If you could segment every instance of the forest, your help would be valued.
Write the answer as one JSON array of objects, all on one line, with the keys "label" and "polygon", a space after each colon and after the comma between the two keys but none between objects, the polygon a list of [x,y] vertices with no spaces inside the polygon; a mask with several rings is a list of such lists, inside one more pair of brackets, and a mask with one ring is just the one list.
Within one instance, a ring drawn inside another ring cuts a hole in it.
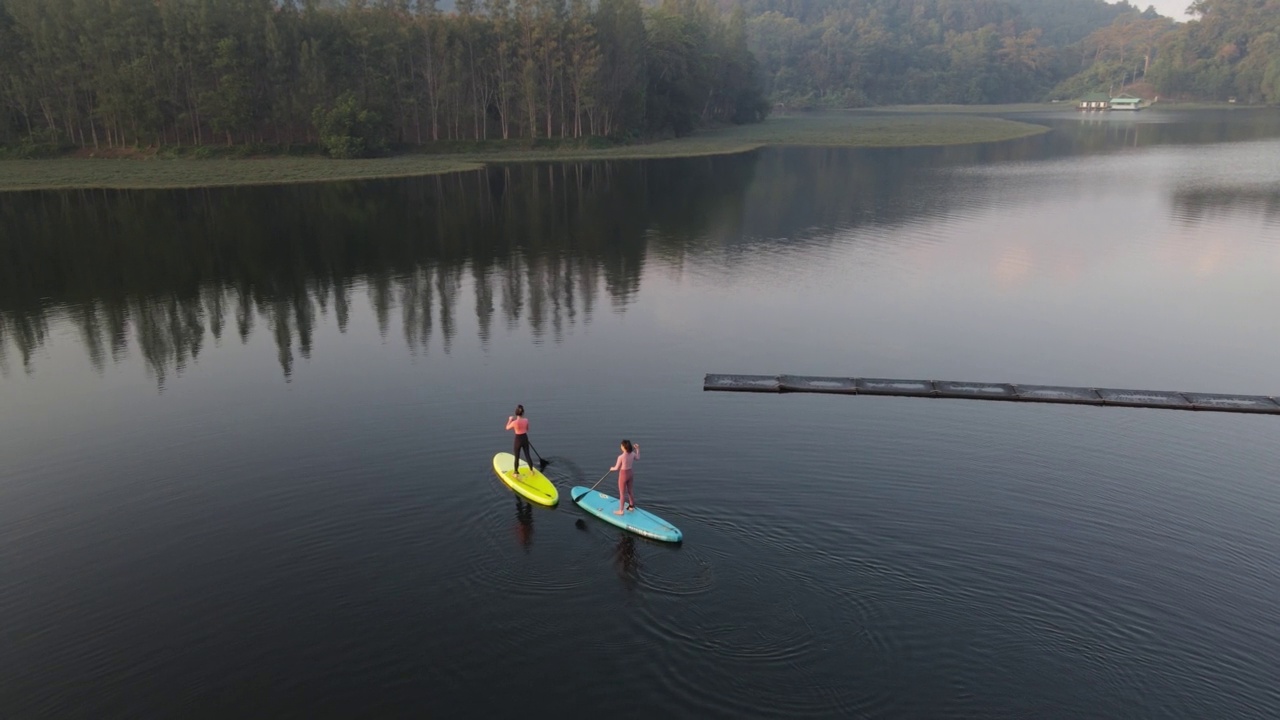
[{"label": "forest", "polygon": [[1127,89],[1141,96],[1222,101],[1235,97],[1250,103],[1280,103],[1280,0],[1198,0],[1190,5],[1193,20],[1182,24],[1125,2],[1107,3],[1097,0],[858,0],[837,3],[814,0],[740,0],[747,11],[749,46],[761,64],[767,95],[778,104],[798,108],[924,103],[996,103],[1074,99],[1093,91],[1119,93]]},{"label": "forest", "polygon": [[746,38],[742,13],[723,15],[707,2],[668,0],[647,8],[637,0],[461,0],[447,12],[429,0],[0,0],[0,142],[40,147],[112,148],[140,145],[320,145],[333,157],[377,156],[392,147],[453,140],[622,138],[682,135],[709,124],[760,121],[768,110]]},{"label": "forest", "polygon": [[1192,21],[1179,23],[1133,5],[1092,0],[353,0],[0,0],[0,144],[24,157],[79,148],[177,147],[194,149],[319,147],[333,157],[370,156],[403,149],[506,140],[531,144],[624,142],[688,134],[700,128],[761,121],[770,111],[922,103],[978,104],[1073,99],[1089,92],[1133,92],[1147,97],[1280,103],[1280,0],[1195,0]]},{"label": "forest", "polygon": [[748,10],[750,45],[764,70],[766,91],[774,101],[797,108],[926,103],[983,104],[1042,100],[1057,84],[1080,69],[1079,55],[1072,48],[1091,32],[1136,9],[1126,4],[1111,5],[1095,0],[852,0],[835,4],[816,0],[743,0]]},{"label": "forest", "polygon": [[1190,6],[1197,19],[1162,35],[1156,44],[1156,55],[1147,77],[1156,90],[1165,95],[1221,100],[1238,97],[1242,102],[1280,104],[1280,0],[1197,0]]}]

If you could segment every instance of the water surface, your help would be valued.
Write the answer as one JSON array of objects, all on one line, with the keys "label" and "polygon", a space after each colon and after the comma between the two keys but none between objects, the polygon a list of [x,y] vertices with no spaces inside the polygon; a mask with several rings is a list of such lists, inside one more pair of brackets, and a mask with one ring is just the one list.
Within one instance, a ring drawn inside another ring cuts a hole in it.
[{"label": "water surface", "polygon": [[[438,178],[288,187],[162,192],[64,192],[0,194],[0,499],[0,706],[8,717],[546,716],[552,713],[726,717],[1273,717],[1280,713],[1280,488],[1280,428],[1275,417],[891,398],[702,393],[704,372],[864,375],[1278,395],[1280,283],[1280,116],[1273,112],[1143,113],[1034,115],[1054,132],[999,145],[909,150],[771,149],[734,157],[505,167]],[[517,401],[529,408],[532,440],[562,490],[600,478],[623,436],[643,443],[636,498],[685,532],[679,548],[630,537],[565,504],[553,510],[520,506],[490,471],[490,457],[511,444],[501,428]]]}]

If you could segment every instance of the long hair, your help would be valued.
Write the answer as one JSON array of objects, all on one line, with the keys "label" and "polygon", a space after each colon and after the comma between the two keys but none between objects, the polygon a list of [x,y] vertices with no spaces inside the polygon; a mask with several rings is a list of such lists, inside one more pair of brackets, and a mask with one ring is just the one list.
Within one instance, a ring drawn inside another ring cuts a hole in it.
[{"label": "long hair", "polygon": [[630,453],[634,451],[632,443],[628,439],[624,439],[620,442],[626,452]]}]

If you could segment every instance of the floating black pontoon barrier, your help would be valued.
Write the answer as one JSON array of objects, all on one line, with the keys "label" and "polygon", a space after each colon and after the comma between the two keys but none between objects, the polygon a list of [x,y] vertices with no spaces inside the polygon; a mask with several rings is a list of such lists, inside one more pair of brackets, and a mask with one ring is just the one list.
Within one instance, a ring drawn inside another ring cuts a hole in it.
[{"label": "floating black pontoon barrier", "polygon": [[1227,412],[1266,413],[1277,413],[1276,407],[1280,407],[1280,402],[1275,398],[1260,396],[1228,395],[1197,393],[1183,393],[1196,410],[1203,410]]},{"label": "floating black pontoon barrier", "polygon": [[707,375],[704,381],[704,390],[722,390],[740,392],[781,392],[779,376],[731,375]]},{"label": "floating black pontoon barrier", "polygon": [[1014,385],[1014,400],[1033,402],[1102,405],[1103,399],[1096,390],[1090,388],[1034,385]]},{"label": "floating black pontoon barrier", "polygon": [[979,383],[967,382],[935,381],[934,385],[937,391],[937,396],[944,398],[971,399],[1016,400],[1016,391],[1013,385],[1001,383]]},{"label": "floating black pontoon barrier", "polygon": [[780,392],[800,392],[846,394],[854,394],[859,391],[853,378],[836,378],[782,375],[777,379]]},{"label": "floating black pontoon barrier", "polygon": [[933,381],[919,380],[873,379],[859,378],[854,380],[859,394],[925,397],[932,397],[936,395]]},{"label": "floating black pontoon barrier", "polygon": [[1204,411],[1270,414],[1280,415],[1280,401],[1276,397],[1224,394],[1033,385],[905,379],[829,377],[783,375],[779,376],[707,374],[704,380],[704,391],[790,393],[788,392],[994,400],[1144,408],[1161,408]]}]

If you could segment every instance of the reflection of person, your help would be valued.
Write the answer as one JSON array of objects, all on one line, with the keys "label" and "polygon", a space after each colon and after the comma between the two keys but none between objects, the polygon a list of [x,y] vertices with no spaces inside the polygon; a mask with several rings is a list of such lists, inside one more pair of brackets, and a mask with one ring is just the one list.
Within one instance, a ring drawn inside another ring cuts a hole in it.
[{"label": "reflection of person", "polygon": [[616,549],[616,556],[619,574],[629,586],[633,585],[637,577],[638,565],[635,542],[632,536],[628,533],[623,532],[620,536],[618,545]]},{"label": "reflection of person", "polygon": [[517,406],[514,417],[510,415],[505,429],[514,430],[513,453],[515,457],[514,466],[514,475],[518,476],[519,470],[520,454],[522,447],[531,472],[533,467],[530,451],[530,444],[527,436],[529,423],[528,419],[524,417],[524,408],[522,404]]},{"label": "reflection of person", "polygon": [[625,510],[634,510],[635,506],[632,485],[632,467],[634,460],[638,459],[640,448],[638,444],[634,445],[628,440],[624,439],[620,445],[622,452],[610,471],[618,470],[619,508],[614,514],[623,515]]},{"label": "reflection of person", "polygon": [[517,509],[517,524],[516,528],[520,543],[526,550],[531,546],[533,530],[533,509],[532,504],[524,503],[518,498],[516,499]]}]

